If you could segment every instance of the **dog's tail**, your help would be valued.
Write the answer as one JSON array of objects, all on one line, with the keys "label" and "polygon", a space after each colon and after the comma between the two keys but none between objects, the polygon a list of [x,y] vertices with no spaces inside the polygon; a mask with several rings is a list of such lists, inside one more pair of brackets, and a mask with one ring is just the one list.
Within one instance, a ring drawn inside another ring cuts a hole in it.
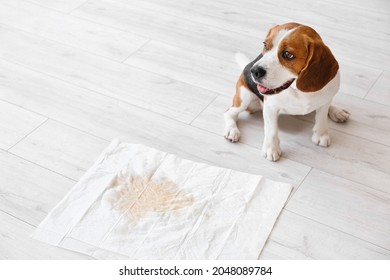
[{"label": "dog's tail", "polygon": [[250,59],[245,55],[243,53],[237,52],[235,55],[235,59],[239,66],[241,70],[245,70],[243,69],[250,63]]}]

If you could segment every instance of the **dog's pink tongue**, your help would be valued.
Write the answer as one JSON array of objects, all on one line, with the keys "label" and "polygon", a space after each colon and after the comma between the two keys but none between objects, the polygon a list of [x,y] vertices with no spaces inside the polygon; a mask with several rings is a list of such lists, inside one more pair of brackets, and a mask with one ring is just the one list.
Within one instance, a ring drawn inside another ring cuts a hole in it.
[{"label": "dog's pink tongue", "polygon": [[264,93],[270,90],[269,88],[262,86],[264,85],[257,84],[257,89],[262,93]]}]

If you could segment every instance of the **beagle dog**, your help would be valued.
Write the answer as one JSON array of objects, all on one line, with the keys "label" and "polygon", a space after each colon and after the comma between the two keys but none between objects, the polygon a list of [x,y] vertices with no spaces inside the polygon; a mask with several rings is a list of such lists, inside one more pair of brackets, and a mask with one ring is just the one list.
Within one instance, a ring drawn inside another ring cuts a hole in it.
[{"label": "beagle dog", "polygon": [[336,122],[345,122],[349,117],[349,113],[345,110],[331,105],[331,101],[339,89],[340,81],[339,65],[330,50],[324,43],[316,31],[309,27],[298,23],[289,23],[281,25],[277,25],[270,29],[264,42],[264,48],[262,52],[252,63],[242,54],[236,54],[236,59],[243,70],[236,84],[236,91],[233,101],[233,105],[224,113],[225,125],[224,137],[232,142],[239,141],[240,132],[237,126],[238,115],[245,110],[252,113],[262,109],[263,113],[265,134],[262,151],[267,160],[276,161],[281,157],[281,152],[278,135],[278,114],[304,115],[316,110],[312,141],[317,145],[325,147],[329,146],[331,141],[328,131],[327,116]]}]

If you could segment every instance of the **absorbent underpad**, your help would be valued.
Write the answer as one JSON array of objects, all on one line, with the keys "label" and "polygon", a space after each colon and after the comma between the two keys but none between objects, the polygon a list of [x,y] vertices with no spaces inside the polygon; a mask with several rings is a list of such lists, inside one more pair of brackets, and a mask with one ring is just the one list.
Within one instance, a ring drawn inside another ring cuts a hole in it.
[{"label": "absorbent underpad", "polygon": [[47,243],[83,253],[98,259],[257,259],[291,190],[291,185],[269,180],[260,175],[249,174],[183,159],[177,156],[138,144],[121,143],[115,140],[106,149],[95,163],[65,197],[47,216],[34,232],[32,237]]}]

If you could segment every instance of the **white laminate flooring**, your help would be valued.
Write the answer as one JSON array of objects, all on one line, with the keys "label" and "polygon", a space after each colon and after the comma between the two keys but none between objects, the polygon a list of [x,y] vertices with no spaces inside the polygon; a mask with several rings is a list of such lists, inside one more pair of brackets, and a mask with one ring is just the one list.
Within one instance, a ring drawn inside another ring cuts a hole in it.
[{"label": "white laminate flooring", "polygon": [[[82,255],[43,244],[28,238],[32,231],[92,164],[112,138],[149,145],[189,159],[252,173],[259,173],[271,179],[291,183],[294,189],[260,257],[264,259],[390,259],[390,33],[390,2],[386,0],[325,0],[321,1],[253,0],[182,0],[0,0],[0,259],[88,259]],[[263,124],[261,113],[240,116],[239,121],[242,137],[239,143],[233,144],[223,138],[223,113],[230,106],[239,69],[234,60],[237,50],[251,57],[257,56],[267,31],[272,25],[291,21],[300,22],[315,27],[340,62],[342,76],[341,89],[334,102],[351,112],[351,118],[345,125],[329,122],[333,145],[326,149],[311,144],[312,115],[280,118],[282,157],[278,163],[267,162],[261,155]]]}]

